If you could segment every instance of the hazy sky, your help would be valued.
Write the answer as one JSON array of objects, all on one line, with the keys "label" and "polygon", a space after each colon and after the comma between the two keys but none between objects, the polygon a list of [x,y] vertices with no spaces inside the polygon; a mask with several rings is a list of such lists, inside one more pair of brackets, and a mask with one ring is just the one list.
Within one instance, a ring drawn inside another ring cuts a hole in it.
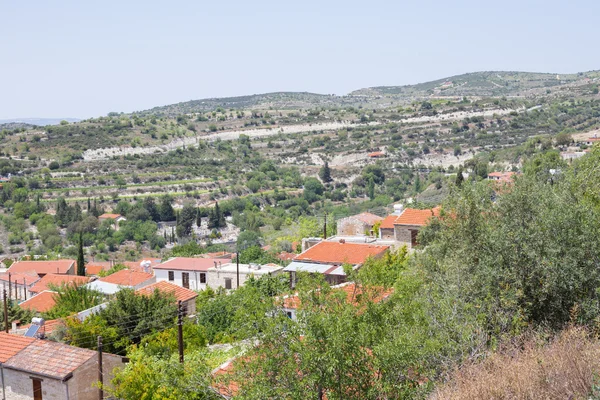
[{"label": "hazy sky", "polygon": [[93,117],[116,111],[129,112],[193,99],[251,94],[275,91],[303,91],[342,94],[368,86],[412,84],[462,73],[484,70],[515,70],[564,73],[600,69],[599,29],[600,0],[553,1],[509,0],[351,1],[226,0],[206,2],[201,0],[104,0],[100,1],[0,0],[0,119],[20,117]]}]

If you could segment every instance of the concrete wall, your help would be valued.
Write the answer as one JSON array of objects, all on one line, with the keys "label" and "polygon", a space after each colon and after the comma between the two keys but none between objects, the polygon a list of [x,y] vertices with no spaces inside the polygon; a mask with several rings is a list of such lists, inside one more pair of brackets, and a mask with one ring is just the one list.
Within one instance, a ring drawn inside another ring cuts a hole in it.
[{"label": "concrete wall", "polygon": [[[198,291],[206,289],[206,284],[200,282],[200,276],[202,273],[206,274],[206,272],[190,271],[173,270],[174,274],[174,281],[169,281],[172,283],[181,287],[183,287],[182,278],[182,272],[189,272],[189,289]],[[168,270],[164,269],[156,269],[154,270],[156,282],[165,281],[169,282],[168,275]]]},{"label": "concrete wall", "polygon": [[402,243],[406,243],[409,248],[413,246],[411,244],[412,242],[412,231],[419,231],[421,228],[421,226],[401,225],[395,225],[395,240]]},{"label": "concrete wall", "polygon": [[[12,370],[5,368],[3,370],[5,391],[6,391],[6,400],[33,400],[33,382],[31,377],[37,377],[33,374]],[[49,399],[67,399],[67,386],[58,380],[56,380],[44,377],[38,377],[41,379],[42,397],[44,400]]]},{"label": "concrete wall", "polygon": [[[225,279],[230,277],[232,284],[231,289],[237,288],[237,274],[234,270],[233,272],[218,270],[216,271],[212,270],[208,272],[207,279],[207,285],[214,289],[221,287],[225,288]],[[240,286],[244,286],[243,285],[250,275],[240,272],[239,276]],[[261,276],[258,274],[257,278]]]}]

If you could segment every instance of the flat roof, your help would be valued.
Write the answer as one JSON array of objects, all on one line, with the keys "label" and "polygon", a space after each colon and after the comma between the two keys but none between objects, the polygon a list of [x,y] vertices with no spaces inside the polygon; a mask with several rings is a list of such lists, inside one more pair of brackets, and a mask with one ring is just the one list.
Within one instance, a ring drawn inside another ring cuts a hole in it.
[{"label": "flat roof", "polygon": [[344,276],[346,275],[342,266],[337,265],[325,264],[314,263],[306,262],[293,261],[282,270],[285,272],[299,272],[316,273],[320,273],[329,275],[333,275]]},{"label": "flat roof", "polygon": [[[284,269],[283,267],[272,264],[261,265],[257,264],[239,264],[239,270],[241,274],[254,274],[261,275],[276,272]],[[237,272],[237,267],[236,263],[226,263],[217,268],[213,267],[208,269],[209,272]]]},{"label": "flat roof", "polygon": [[206,258],[184,257],[176,257],[170,259],[159,265],[153,266],[153,269],[164,270],[173,270],[196,271],[200,271],[204,272],[211,268],[214,268],[215,265],[230,263],[231,259],[217,258]]}]

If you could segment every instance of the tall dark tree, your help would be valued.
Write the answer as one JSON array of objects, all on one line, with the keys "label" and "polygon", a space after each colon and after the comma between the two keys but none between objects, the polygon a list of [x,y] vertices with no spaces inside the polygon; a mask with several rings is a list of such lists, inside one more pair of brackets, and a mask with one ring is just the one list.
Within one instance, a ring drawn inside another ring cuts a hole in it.
[{"label": "tall dark tree", "polygon": [[83,246],[83,235],[80,231],[79,236],[79,245],[78,249],[77,266],[77,275],[81,276],[85,276],[85,264]]},{"label": "tall dark tree", "polygon": [[177,234],[179,237],[183,237],[191,235],[193,225],[195,221],[197,211],[195,207],[190,204],[186,204],[181,211],[178,218],[177,225]]},{"label": "tall dark tree", "polygon": [[60,196],[57,200],[56,210],[55,217],[56,223],[61,226],[65,226],[68,222],[68,206],[64,198]]},{"label": "tall dark tree", "polygon": [[174,221],[176,218],[174,210],[171,204],[171,198],[167,195],[166,195],[161,198],[161,203],[159,208],[159,212],[161,221]]},{"label": "tall dark tree", "polygon": [[208,227],[212,229],[217,228],[217,229],[226,226],[226,222],[223,214],[221,210],[220,209],[218,202],[216,202],[215,205],[214,209],[212,211],[209,216],[209,220]]},{"label": "tall dark tree", "polygon": [[367,193],[370,200],[374,200],[375,196],[375,183],[373,179],[369,179],[367,187]]},{"label": "tall dark tree", "polygon": [[144,201],[143,206],[144,204],[144,207],[148,212],[150,216],[153,221],[157,222],[161,220],[161,216],[158,208],[152,197],[147,197]]},{"label": "tall dark tree", "polygon": [[463,173],[463,169],[461,165],[458,170],[456,178],[455,183],[457,187],[461,187],[464,180]]},{"label": "tall dark tree", "polygon": [[91,210],[91,201],[89,197],[87,199],[87,208],[88,214]]},{"label": "tall dark tree", "polygon": [[332,181],[331,174],[331,172],[327,159],[324,164],[321,168],[319,172],[319,176],[321,179],[323,183],[328,183]]}]

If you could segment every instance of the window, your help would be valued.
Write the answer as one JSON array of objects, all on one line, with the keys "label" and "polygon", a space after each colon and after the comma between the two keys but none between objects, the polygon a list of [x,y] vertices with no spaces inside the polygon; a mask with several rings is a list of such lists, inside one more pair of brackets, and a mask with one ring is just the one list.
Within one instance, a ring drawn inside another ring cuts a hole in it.
[{"label": "window", "polygon": [[292,319],[292,315],[293,316],[291,311],[287,311],[286,313],[288,318]]},{"label": "window", "polygon": [[174,281],[174,271],[168,271],[168,280],[170,281]]},{"label": "window", "polygon": [[42,400],[42,389],[41,384],[42,380],[41,379],[31,378],[32,379],[33,389],[33,399],[36,400]]},{"label": "window", "polygon": [[182,286],[185,288],[189,289],[189,274],[190,273],[184,272],[182,274]]},{"label": "window", "polygon": [[200,273],[200,283],[204,283],[205,285],[206,281],[206,273]]},{"label": "window", "polygon": [[230,278],[225,278],[225,289],[232,289],[232,279]]}]

